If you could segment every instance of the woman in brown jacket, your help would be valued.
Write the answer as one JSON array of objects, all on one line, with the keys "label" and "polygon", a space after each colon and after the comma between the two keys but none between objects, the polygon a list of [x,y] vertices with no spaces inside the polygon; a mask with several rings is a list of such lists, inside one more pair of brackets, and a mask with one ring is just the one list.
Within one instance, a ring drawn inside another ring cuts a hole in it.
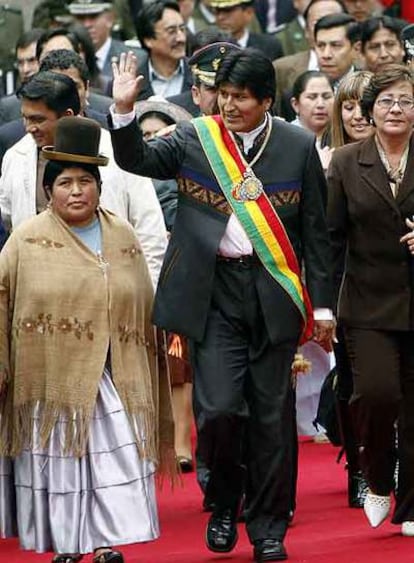
[{"label": "woman in brown jacket", "polygon": [[[375,126],[375,135],[362,142],[348,145],[335,151],[328,174],[329,192],[328,212],[336,272],[341,272],[345,252],[345,268],[338,300],[338,318],[343,326],[354,378],[354,389],[351,401],[357,423],[363,468],[370,489],[365,501],[364,510],[371,525],[375,527],[381,524],[389,514],[391,505],[390,496],[395,487],[394,479],[395,461],[399,459],[399,475],[393,523],[402,524],[402,535],[414,535],[414,402],[414,312],[412,307],[414,294],[414,263],[404,236],[414,224],[406,221],[414,215],[414,144],[412,136],[414,120],[414,95],[413,78],[407,67],[391,65],[372,77],[364,92],[362,103],[364,111]],[[398,452],[395,451],[395,425],[398,421]]]}]

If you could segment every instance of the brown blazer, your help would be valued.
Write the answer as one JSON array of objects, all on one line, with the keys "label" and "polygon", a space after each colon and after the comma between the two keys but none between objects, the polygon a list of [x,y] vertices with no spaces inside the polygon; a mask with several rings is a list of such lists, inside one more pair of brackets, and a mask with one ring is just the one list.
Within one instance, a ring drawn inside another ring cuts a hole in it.
[{"label": "brown blazer", "polygon": [[275,69],[276,77],[276,95],[274,107],[276,114],[282,117],[289,118],[294,111],[290,108],[289,116],[288,114],[289,107],[283,107],[283,100],[284,96],[290,96],[293,85],[297,77],[308,69],[310,55],[310,51],[309,50],[283,57],[272,62]]},{"label": "brown blazer", "polygon": [[[402,244],[398,241],[408,230],[405,224],[405,218],[414,216],[414,141],[411,137],[409,155],[404,178],[396,199],[392,193],[373,138],[337,149],[334,153],[328,173],[328,220],[334,256],[334,265],[339,296],[337,309],[339,320],[350,327],[392,330],[409,330],[414,328],[412,307],[414,260],[408,252],[406,244]],[[342,277],[344,254],[345,258],[345,270],[340,288],[338,283]]]}]

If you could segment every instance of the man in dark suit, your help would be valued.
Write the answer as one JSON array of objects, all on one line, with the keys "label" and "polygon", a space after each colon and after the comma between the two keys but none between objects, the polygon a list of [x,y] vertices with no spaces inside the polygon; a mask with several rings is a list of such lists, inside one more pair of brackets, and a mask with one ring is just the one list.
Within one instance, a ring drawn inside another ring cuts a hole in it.
[{"label": "man in dark suit", "polygon": [[192,84],[192,75],[185,58],[186,46],[186,27],[178,5],[174,0],[157,0],[145,5],[137,16],[137,25],[138,37],[143,47],[147,52],[148,58],[139,68],[139,72],[143,77],[142,87],[138,95],[138,100],[144,100],[151,96],[156,95],[166,98],[177,95],[190,89]]},{"label": "man in dark suit", "polygon": [[115,15],[113,7],[112,0],[101,1],[95,0],[74,0],[68,7],[70,13],[74,18],[76,22],[84,26],[88,31],[95,48],[95,54],[98,68],[103,75],[112,77],[112,63],[118,61],[120,54],[130,49],[123,42],[111,37],[112,28],[115,21]]},{"label": "man in dark suit", "polygon": [[255,15],[254,8],[254,2],[251,0],[211,0],[211,6],[216,16],[216,25],[221,29],[229,33],[241,48],[250,47],[257,48],[272,60],[278,59],[283,56],[283,51],[279,40],[266,34],[256,33],[249,31],[249,25]]},{"label": "man in dark suit", "polygon": [[[140,84],[133,55],[122,57],[114,79],[114,106],[110,117],[114,154],[119,165],[129,171],[163,179],[177,177],[179,191],[177,217],[163,265],[154,305],[154,322],[161,327],[186,336],[191,340],[195,399],[200,408],[197,423],[202,440],[203,456],[210,471],[207,493],[216,506],[207,526],[206,542],[209,550],[229,553],[237,542],[237,519],[241,490],[245,484],[247,506],[246,525],[256,562],[283,560],[287,557],[283,542],[289,519],[293,465],[293,392],[291,382],[291,365],[304,325],[309,333],[315,313],[315,339],[326,346],[332,336],[331,287],[329,272],[329,246],[325,218],[325,179],[312,137],[301,129],[272,118],[268,112],[273,102],[275,83],[273,67],[269,59],[253,49],[231,50],[219,64],[216,76],[220,116],[206,117],[180,124],[170,136],[145,143],[136,121],[133,108]],[[266,253],[274,244],[282,245],[293,269],[287,268],[305,295],[300,279],[300,270],[303,264],[314,313],[307,307],[308,314],[300,313],[293,300],[292,286],[283,288],[275,269],[283,265],[277,257]],[[251,225],[244,212],[266,205],[269,238],[265,247],[260,242],[263,231]],[[238,172],[230,177],[222,173],[229,169]],[[242,461],[246,464],[246,475],[241,467]],[[276,224],[284,228],[276,233]]]}]

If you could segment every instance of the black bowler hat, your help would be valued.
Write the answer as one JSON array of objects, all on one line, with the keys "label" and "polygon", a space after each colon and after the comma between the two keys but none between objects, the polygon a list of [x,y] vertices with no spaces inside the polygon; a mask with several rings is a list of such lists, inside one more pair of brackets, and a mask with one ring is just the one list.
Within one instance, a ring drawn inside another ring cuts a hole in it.
[{"label": "black bowler hat", "polygon": [[214,86],[216,74],[221,63],[226,54],[235,49],[239,50],[240,46],[227,42],[216,42],[203,47],[194,52],[194,53],[189,60],[188,63],[195,78],[196,78],[201,82],[208,86]]},{"label": "black bowler hat", "polygon": [[75,116],[67,116],[59,119],[56,127],[55,136],[55,145],[43,147],[42,152],[44,159],[58,161],[75,162],[81,164],[92,164],[98,166],[104,166],[108,164],[109,158],[103,155],[99,155],[99,145],[101,133],[100,125],[95,120],[83,117]]}]

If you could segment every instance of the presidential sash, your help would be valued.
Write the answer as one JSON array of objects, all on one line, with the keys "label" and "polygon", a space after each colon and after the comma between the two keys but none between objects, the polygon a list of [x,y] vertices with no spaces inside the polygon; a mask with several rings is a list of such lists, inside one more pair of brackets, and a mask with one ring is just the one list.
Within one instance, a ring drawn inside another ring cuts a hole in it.
[{"label": "presidential sash", "polygon": [[299,264],[283,224],[269,200],[260,181],[246,163],[231,133],[226,129],[220,116],[198,117],[193,122],[202,147],[223,193],[250,240],[261,262],[270,274],[288,294],[302,315],[303,327],[301,342],[309,340],[313,333],[313,311],[308,293],[301,280]]}]

